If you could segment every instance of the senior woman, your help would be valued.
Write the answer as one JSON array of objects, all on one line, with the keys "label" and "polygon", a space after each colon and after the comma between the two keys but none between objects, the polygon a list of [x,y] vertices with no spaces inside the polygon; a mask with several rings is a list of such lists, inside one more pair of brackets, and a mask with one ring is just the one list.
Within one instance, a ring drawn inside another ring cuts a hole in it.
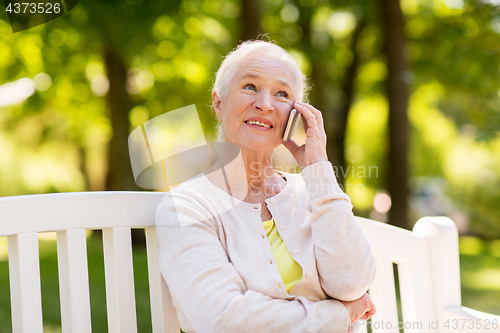
[{"label": "senior woman", "polygon": [[[224,59],[217,73],[212,94],[213,107],[220,122],[218,139],[237,150],[226,148],[213,168],[169,191],[158,206],[156,218],[160,250],[160,269],[169,289],[183,330],[187,332],[343,332],[355,330],[349,325],[360,319],[369,319],[375,312],[375,307],[366,291],[374,277],[376,268],[370,245],[354,218],[350,199],[340,188],[326,153],[326,136],[321,112],[302,101],[305,89],[304,76],[291,56],[274,42],[248,41],[241,44]],[[292,107],[301,114],[307,136],[306,143],[300,147],[292,140],[285,144],[301,168],[300,174],[272,171],[273,150],[283,143],[283,133]]]}]

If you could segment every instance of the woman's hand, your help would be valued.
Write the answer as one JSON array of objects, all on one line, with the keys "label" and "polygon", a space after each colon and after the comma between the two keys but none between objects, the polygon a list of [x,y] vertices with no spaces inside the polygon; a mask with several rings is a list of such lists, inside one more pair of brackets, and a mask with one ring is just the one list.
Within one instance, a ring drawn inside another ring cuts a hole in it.
[{"label": "woman's hand", "polygon": [[359,319],[366,320],[372,317],[376,312],[376,308],[369,295],[366,292],[363,296],[356,300],[352,301],[340,301],[347,309],[349,313],[351,324]]},{"label": "woman's hand", "polygon": [[289,150],[301,168],[304,168],[319,161],[327,161],[326,144],[327,137],[324,128],[323,118],[321,112],[309,104],[295,101],[293,106],[301,115],[305,131],[307,136],[305,144],[300,146],[293,140],[287,141],[289,142],[283,145]]}]

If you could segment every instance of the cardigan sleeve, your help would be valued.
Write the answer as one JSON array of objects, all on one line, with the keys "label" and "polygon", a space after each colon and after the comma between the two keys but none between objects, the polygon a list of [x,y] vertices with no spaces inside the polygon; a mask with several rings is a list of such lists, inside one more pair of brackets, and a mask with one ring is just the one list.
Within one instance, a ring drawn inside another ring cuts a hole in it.
[{"label": "cardigan sleeve", "polygon": [[178,312],[181,311],[196,333],[211,332],[327,332],[346,333],[350,322],[348,311],[339,301],[331,299],[319,301],[313,301],[301,296],[292,300],[276,299],[259,292],[247,289],[243,281],[230,261],[219,239],[217,223],[203,207],[187,196],[174,196],[169,192],[161,201],[156,212],[156,223],[159,246],[159,263],[161,272],[168,286]]},{"label": "cardigan sleeve", "polygon": [[301,171],[301,175],[307,187],[308,197],[307,207],[311,214],[311,228],[315,257],[321,285],[326,294],[333,298],[344,301],[351,301],[359,298],[366,292],[374,278],[376,269],[376,261],[371,249],[371,245],[364,235],[353,214],[351,201],[348,195],[344,193],[338,184],[331,164],[328,160],[310,165]]}]

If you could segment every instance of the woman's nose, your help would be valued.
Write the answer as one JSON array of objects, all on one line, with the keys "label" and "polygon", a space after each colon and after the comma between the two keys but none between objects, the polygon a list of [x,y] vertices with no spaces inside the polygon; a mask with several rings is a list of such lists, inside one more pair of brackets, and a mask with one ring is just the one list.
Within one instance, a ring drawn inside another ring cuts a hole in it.
[{"label": "woman's nose", "polygon": [[255,107],[261,111],[266,112],[268,112],[274,110],[273,102],[272,97],[270,93],[266,91],[267,92],[262,92],[258,94],[257,99],[254,104],[254,108]]}]

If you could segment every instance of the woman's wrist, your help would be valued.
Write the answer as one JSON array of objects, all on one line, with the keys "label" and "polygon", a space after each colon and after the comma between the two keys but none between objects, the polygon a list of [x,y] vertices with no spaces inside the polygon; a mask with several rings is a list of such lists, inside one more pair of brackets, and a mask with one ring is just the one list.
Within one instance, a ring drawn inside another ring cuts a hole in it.
[{"label": "woman's wrist", "polygon": [[303,169],[317,163],[324,162],[328,162],[328,159],[325,157],[320,157],[313,159],[305,163],[307,164],[303,166],[299,166],[302,168],[300,169]]}]

